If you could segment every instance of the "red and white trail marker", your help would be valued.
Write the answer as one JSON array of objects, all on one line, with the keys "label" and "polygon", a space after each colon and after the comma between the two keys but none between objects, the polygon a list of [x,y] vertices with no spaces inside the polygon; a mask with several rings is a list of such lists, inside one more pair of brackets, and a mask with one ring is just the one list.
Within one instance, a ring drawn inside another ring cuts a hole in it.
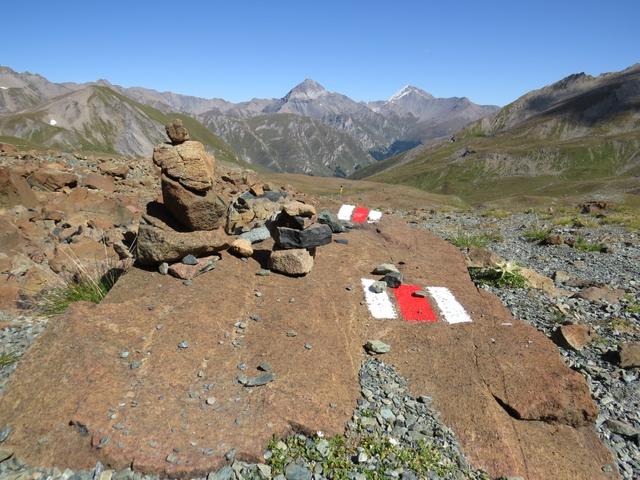
[{"label": "red and white trail marker", "polygon": [[[440,317],[447,323],[452,324],[472,322],[471,318],[464,308],[457,300],[451,291],[445,287],[426,287],[429,297],[413,296],[416,291],[422,290],[421,286],[404,284],[397,288],[378,293],[369,290],[375,280],[362,278],[361,280],[367,305],[372,316],[376,319],[394,319],[398,317],[397,309],[404,321],[433,323],[438,321],[436,310],[440,313]],[[394,295],[389,295],[390,290]],[[431,306],[433,301],[435,308]]]},{"label": "red and white trail marker", "polygon": [[339,220],[347,221],[351,221],[354,223],[374,223],[379,221],[383,213],[377,210],[372,210],[362,207],[353,205],[343,204],[340,208],[337,215]]}]

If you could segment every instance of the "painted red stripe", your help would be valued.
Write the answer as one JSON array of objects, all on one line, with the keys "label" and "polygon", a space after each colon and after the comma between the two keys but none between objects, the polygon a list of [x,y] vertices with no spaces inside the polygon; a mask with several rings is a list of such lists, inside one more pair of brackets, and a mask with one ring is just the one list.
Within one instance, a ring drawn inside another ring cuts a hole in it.
[{"label": "painted red stripe", "polygon": [[393,290],[402,315],[405,321],[422,322],[436,322],[437,318],[429,303],[428,299],[423,297],[416,297],[411,294],[418,291],[423,289],[416,285],[409,285],[403,284]]},{"label": "painted red stripe", "polygon": [[355,223],[364,223],[367,219],[369,213],[369,209],[362,207],[356,207],[353,212],[352,217],[352,221]]}]

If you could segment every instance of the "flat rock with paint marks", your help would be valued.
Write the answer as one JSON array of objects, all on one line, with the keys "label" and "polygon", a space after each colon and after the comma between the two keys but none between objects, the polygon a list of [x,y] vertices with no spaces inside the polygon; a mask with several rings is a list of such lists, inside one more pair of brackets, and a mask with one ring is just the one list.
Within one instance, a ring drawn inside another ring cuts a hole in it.
[{"label": "flat rock with paint marks", "polygon": [[[137,470],[190,477],[208,472],[226,463],[225,454],[234,448],[237,458],[258,461],[271,437],[294,431],[342,433],[359,396],[358,371],[367,354],[362,346],[372,338],[392,346],[384,358],[407,380],[412,396],[430,396],[443,421],[454,430],[469,461],[494,476],[519,476],[529,479],[617,478],[617,472],[602,468],[614,462],[592,430],[597,413],[584,378],[564,365],[554,344],[534,328],[513,318],[496,297],[473,286],[459,251],[446,242],[386,215],[374,226],[366,223],[349,234],[349,245],[331,243],[318,250],[313,271],[301,278],[255,275],[262,268],[257,255],[245,262],[227,254],[212,272],[196,277],[188,288],[168,276],[141,269],[130,269],[100,305],[78,304],[47,328],[20,364],[0,402],[0,424],[12,427],[12,434],[3,445],[33,464],[87,469],[99,462],[118,469],[132,464]],[[371,279],[371,267],[385,262],[399,265],[409,291],[386,297],[395,312],[405,297],[425,301],[392,318],[376,320],[365,300],[367,289],[347,288]],[[237,380],[240,373],[250,379],[262,376],[258,366],[267,361],[276,373],[272,381],[250,389]],[[406,321],[415,313],[420,314],[427,304],[438,321]],[[414,287],[426,292],[426,297],[413,296]],[[469,321],[446,321],[461,316],[464,311]],[[248,321],[257,311],[264,321]],[[182,341],[188,342],[188,349],[175,348]],[[123,350],[131,352],[127,360],[120,357]]]}]

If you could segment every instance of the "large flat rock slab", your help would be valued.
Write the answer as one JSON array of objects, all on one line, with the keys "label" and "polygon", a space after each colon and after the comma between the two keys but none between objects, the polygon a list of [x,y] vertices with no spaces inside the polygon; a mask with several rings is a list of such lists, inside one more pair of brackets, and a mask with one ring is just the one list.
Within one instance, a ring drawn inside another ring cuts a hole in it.
[{"label": "large flat rock slab", "polygon": [[[457,248],[423,231],[387,216],[377,226],[367,225],[348,234],[349,245],[332,244],[318,249],[314,270],[304,278],[254,275],[261,267],[255,258],[245,262],[226,254],[215,270],[195,278],[191,287],[155,272],[133,269],[124,276],[101,305],[77,304],[64,316],[54,319],[23,360],[0,401],[0,423],[14,427],[8,445],[30,463],[87,469],[99,461],[117,469],[131,464],[144,471],[187,476],[213,470],[226,462],[225,454],[234,448],[238,458],[259,460],[270,437],[294,431],[342,433],[360,394],[357,375],[365,354],[362,346],[368,339],[377,338],[393,346],[384,358],[408,379],[413,395],[430,395],[446,423],[452,427],[471,463],[495,476],[521,476],[528,479],[616,478],[617,473],[604,473],[603,466],[614,462],[591,428],[596,412],[584,379],[563,364],[555,346],[533,327],[512,318],[496,297],[474,287]],[[373,320],[364,302],[360,281],[377,263],[401,263],[407,283],[448,287],[471,316],[472,324],[414,323],[397,320]],[[257,364],[270,363],[276,380],[250,389],[237,382],[237,375],[258,376]],[[259,247],[254,257],[266,262],[269,244]]]}]

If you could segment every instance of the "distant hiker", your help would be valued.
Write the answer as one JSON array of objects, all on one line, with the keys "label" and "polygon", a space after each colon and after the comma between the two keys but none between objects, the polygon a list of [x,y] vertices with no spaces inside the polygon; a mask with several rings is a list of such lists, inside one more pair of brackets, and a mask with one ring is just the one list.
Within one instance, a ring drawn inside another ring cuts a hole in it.
[{"label": "distant hiker", "polygon": [[341,186],[340,184],[339,195],[342,196],[344,188],[342,184]]}]

